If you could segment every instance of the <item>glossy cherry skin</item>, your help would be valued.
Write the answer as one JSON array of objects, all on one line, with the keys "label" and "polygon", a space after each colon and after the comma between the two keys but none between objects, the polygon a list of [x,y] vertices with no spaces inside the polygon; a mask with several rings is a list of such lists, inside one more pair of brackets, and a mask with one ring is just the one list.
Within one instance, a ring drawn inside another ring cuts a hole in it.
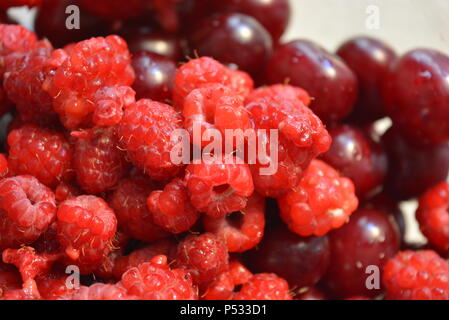
[{"label": "glossy cherry skin", "polygon": [[135,72],[135,80],[132,87],[136,92],[136,99],[141,99],[146,98],[166,103],[171,102],[173,80],[176,70],[176,64],[171,60],[167,58],[150,52],[141,51],[133,54],[132,62],[132,66]]},{"label": "glossy cherry skin", "polygon": [[429,49],[417,49],[408,52],[401,57],[393,64],[389,73],[385,80],[383,91],[383,96],[387,113],[392,119],[394,124],[404,137],[414,144],[434,144],[449,141],[449,57],[441,52]]},{"label": "glossy cherry skin", "polygon": [[361,36],[349,40],[341,45],[337,51],[337,53],[345,62],[350,69],[354,72],[357,77],[359,86],[359,93],[356,104],[350,118],[353,123],[361,124],[369,123],[385,116],[385,112],[383,107],[381,91],[384,78],[390,67],[397,57],[393,49],[385,43],[375,38],[365,36]]},{"label": "glossy cherry skin", "polygon": [[368,289],[366,285],[367,277],[373,274],[372,270],[367,273],[367,266],[374,266],[378,267],[381,275],[383,267],[389,258],[393,257],[399,249],[400,245],[400,238],[398,228],[393,218],[384,212],[378,210],[366,209],[358,209],[351,217],[349,223],[338,229],[330,233],[329,238],[331,250],[331,258],[328,270],[323,280],[323,283],[335,298],[344,298],[358,295],[362,295],[370,297],[376,296],[382,292],[382,283],[380,278],[380,289]]},{"label": "glossy cherry skin", "polygon": [[321,277],[325,273],[329,263],[329,245],[327,236],[315,237],[301,237],[291,232],[284,226],[280,226],[265,235],[258,248],[248,253],[248,265],[253,272],[265,272],[274,273],[288,281],[290,287],[302,288],[314,285]]},{"label": "glossy cherry skin", "polygon": [[357,97],[357,80],[355,75],[338,56],[328,52],[313,42],[306,40],[296,40],[277,46],[271,58],[268,62],[265,71],[265,81],[270,84],[287,82],[291,85],[304,88],[314,99],[309,107],[319,116],[321,120],[328,124],[335,123],[346,117],[351,112]]},{"label": "glossy cherry skin", "polygon": [[388,154],[389,162],[389,168],[384,189],[390,196],[396,199],[403,200],[419,196],[428,189],[440,182],[445,180],[449,172],[449,145],[446,143],[424,146],[417,146],[410,143],[394,128],[390,128],[382,137],[382,141]]},{"label": "glossy cherry skin", "polygon": [[54,47],[62,47],[67,44],[87,39],[91,37],[105,35],[112,24],[92,15],[84,10],[80,10],[80,29],[67,29],[66,22],[68,15],[65,11],[69,5],[73,5],[77,1],[69,0],[45,0],[38,10],[35,20],[35,28],[38,36],[48,38]]},{"label": "glossy cherry skin", "polygon": [[188,34],[194,29],[196,25],[206,17],[211,15],[217,11],[217,4],[212,0],[183,0],[176,3],[176,9],[178,17],[180,21],[180,29],[179,31],[183,34]]},{"label": "glossy cherry skin", "polygon": [[210,56],[225,64],[235,64],[241,69],[252,74],[257,74],[268,59],[272,52],[272,43],[271,36],[259,22],[250,16],[238,13],[233,13],[229,14],[218,14],[206,19],[201,23],[197,27],[190,37],[190,49],[197,52],[199,56]]},{"label": "glossy cherry skin", "polygon": [[305,292],[297,295],[295,298],[297,300],[328,300],[328,298],[324,292],[319,287],[313,286],[315,287],[312,287]]},{"label": "glossy cherry skin", "polygon": [[330,150],[320,157],[344,175],[352,180],[356,189],[356,193],[359,198],[364,198],[371,195],[380,189],[386,176],[388,163],[387,156],[381,145],[372,140],[363,130],[349,125],[333,127],[329,132],[332,138],[332,142]]},{"label": "glossy cherry skin", "polygon": [[228,0],[224,1],[220,0],[215,0],[218,10],[226,12],[239,12],[251,16],[260,22],[271,35],[273,40],[276,41],[281,37],[288,25],[290,17],[290,5],[288,0]]}]

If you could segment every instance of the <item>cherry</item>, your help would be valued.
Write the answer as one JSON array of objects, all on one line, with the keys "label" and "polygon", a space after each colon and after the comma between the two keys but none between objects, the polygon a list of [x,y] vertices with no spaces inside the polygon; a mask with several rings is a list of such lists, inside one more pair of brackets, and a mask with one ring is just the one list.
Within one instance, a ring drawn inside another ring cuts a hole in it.
[{"label": "cherry", "polygon": [[[336,298],[343,298],[358,295],[362,295],[372,297],[381,293],[383,289],[368,289],[366,285],[367,280],[370,275],[377,276],[381,276],[383,267],[389,258],[393,257],[398,250],[400,245],[399,232],[394,219],[383,211],[370,209],[360,209],[351,216],[349,223],[338,229],[331,232],[329,238],[331,257],[329,267],[326,274],[323,279],[323,283]],[[369,266],[374,266],[379,268],[380,273],[367,272]],[[377,279],[379,284],[382,284],[381,280]],[[374,282],[368,281],[369,285]]]},{"label": "cherry", "polygon": [[356,75],[359,83],[359,93],[357,101],[353,111],[350,117],[353,123],[359,124],[372,122],[385,116],[381,96],[381,90],[384,78],[387,73],[390,66],[396,58],[396,54],[390,46],[379,40],[365,36],[361,36],[349,40],[341,45],[337,51],[337,53],[346,63]]},{"label": "cherry", "polygon": [[287,82],[292,85],[301,87],[307,90],[314,99],[309,107],[325,122],[329,124],[337,122],[347,116],[351,111],[356,100],[357,94],[357,80],[354,74],[339,57],[326,51],[318,45],[308,40],[295,40],[278,46],[267,64],[265,71],[265,80],[270,84]]},{"label": "cherry", "polygon": [[383,92],[386,111],[399,131],[401,131],[405,138],[415,144],[435,144],[449,140],[449,83],[448,79],[449,69],[449,57],[441,52],[429,49],[416,49],[405,54],[393,64],[391,70],[386,77]]},{"label": "cherry", "polygon": [[225,1],[220,0],[216,1],[220,11],[229,12],[239,12],[253,17],[261,23],[271,35],[273,40],[277,40],[281,37],[288,25],[290,16],[290,6],[288,0],[229,0]]},{"label": "cherry", "polygon": [[35,28],[37,33],[40,37],[44,37],[50,40],[55,47],[62,47],[69,43],[81,41],[94,36],[98,36],[106,34],[109,27],[110,23],[90,14],[84,10],[80,11],[80,29],[68,29],[66,26],[66,22],[68,15],[65,11],[68,6],[77,3],[71,0],[45,0],[42,4],[37,13],[35,20]]},{"label": "cherry", "polygon": [[321,158],[343,174],[345,176],[349,178],[353,181],[356,191],[357,197],[364,198],[379,190],[383,183],[387,170],[387,156],[381,145],[372,140],[363,130],[349,125],[344,125],[330,129],[329,132],[332,137],[332,143],[330,149]]},{"label": "cherry", "polygon": [[446,143],[437,144],[432,146],[417,146],[410,143],[403,137],[399,133],[395,127],[391,128],[383,135],[382,140],[388,155],[389,161],[389,167],[384,189],[392,197],[396,199],[403,200],[419,196],[428,189],[440,182],[445,180],[449,172],[449,145]]},{"label": "cherry", "polygon": [[181,26],[180,31],[184,34],[189,34],[196,24],[204,18],[213,14],[216,10],[216,4],[211,0],[184,0],[176,3],[176,7]]},{"label": "cherry", "polygon": [[328,298],[324,292],[319,287],[313,286],[315,287],[312,287],[305,292],[298,295],[296,297],[297,300],[328,300]]},{"label": "cherry", "polygon": [[235,64],[241,69],[253,74],[257,74],[260,69],[260,66],[265,64],[271,53],[272,49],[272,43],[271,36],[259,22],[253,18],[243,14],[236,13],[215,15],[206,19],[201,23],[195,29],[190,38],[190,43],[191,49],[195,51],[201,56],[210,56],[226,64]]},{"label": "cherry", "polygon": [[174,35],[152,30],[150,31],[144,30],[146,31],[141,30],[140,32],[136,32],[129,36],[125,36],[128,44],[129,49],[131,52],[144,51],[155,53],[168,58],[176,62],[183,58],[183,50],[182,46],[181,39]]},{"label": "cherry", "polygon": [[266,234],[256,250],[249,252],[248,260],[250,269],[255,272],[269,272],[274,273],[286,279],[291,287],[301,288],[314,285],[321,277],[325,273],[329,263],[329,246],[327,236],[315,237],[301,237],[291,232],[284,226],[280,226]]},{"label": "cherry", "polygon": [[172,89],[173,79],[176,72],[176,64],[168,58],[153,53],[142,51],[133,54],[132,63],[135,73],[135,80],[132,88],[136,91],[136,98],[138,99],[147,98],[163,102],[170,102],[172,95]]}]

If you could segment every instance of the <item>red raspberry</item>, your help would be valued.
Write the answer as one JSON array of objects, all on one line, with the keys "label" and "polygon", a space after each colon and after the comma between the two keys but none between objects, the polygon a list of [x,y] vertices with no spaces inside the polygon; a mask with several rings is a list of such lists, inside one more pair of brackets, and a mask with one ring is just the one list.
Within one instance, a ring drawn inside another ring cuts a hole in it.
[{"label": "red raspberry", "polygon": [[74,149],[74,167],[78,183],[81,188],[88,193],[95,194],[103,192],[110,189],[115,186],[118,182],[127,172],[129,165],[125,158],[125,154],[118,146],[118,139],[115,126],[107,128],[98,128],[76,134],[77,138]]},{"label": "red raspberry", "polygon": [[291,294],[290,294],[287,282],[283,279],[279,277],[274,274],[266,273],[262,273],[254,275],[248,282],[243,285],[240,291],[235,295],[234,299],[237,300],[291,300],[292,298]]},{"label": "red raspberry", "polygon": [[193,206],[191,205],[185,181],[180,178],[175,178],[165,186],[163,190],[152,191],[147,200],[147,204],[148,208],[152,214],[153,220],[155,224],[172,233],[177,234],[189,230],[199,218],[199,214]]},{"label": "red raspberry", "polygon": [[137,267],[133,267],[124,273],[120,282],[126,289],[128,294],[146,300],[194,300],[198,299],[197,289],[193,286],[189,274],[185,271],[181,269],[170,269],[165,256],[160,255],[155,257],[149,262],[141,264]]},{"label": "red raspberry", "polygon": [[97,283],[90,286],[82,286],[71,295],[67,297],[71,300],[135,300],[136,298],[127,294],[126,289],[122,286],[118,284],[109,284]]},{"label": "red raspberry", "polygon": [[0,9],[7,9],[11,7],[16,7],[25,6],[25,5],[31,8],[31,7],[40,6],[43,0],[2,0],[2,2],[0,4]]},{"label": "red raspberry", "polygon": [[250,103],[256,101],[260,101],[267,100],[276,101],[281,104],[283,100],[288,100],[293,101],[298,100],[302,102],[305,106],[310,106],[311,98],[307,92],[302,88],[289,85],[281,84],[276,84],[274,85],[260,87],[253,91],[250,95],[246,97],[246,103]]},{"label": "red raspberry", "polygon": [[443,182],[429,190],[419,198],[419,206],[416,212],[416,217],[420,225],[420,229],[432,245],[442,252],[447,252],[449,249],[449,216],[448,212],[449,204],[449,182]]},{"label": "red raspberry", "polygon": [[72,295],[74,290],[67,286],[66,282],[67,278],[67,274],[61,275],[56,276],[52,274],[40,278],[36,280],[37,288],[43,300],[59,300],[66,299],[66,297]]},{"label": "red raspberry", "polygon": [[125,231],[130,237],[146,242],[151,242],[164,237],[169,234],[153,223],[153,218],[151,213],[148,209],[146,203],[147,198],[152,190],[151,182],[144,178],[131,178],[121,180],[118,185],[117,189],[111,194],[108,200],[109,204],[114,210],[117,216],[119,227]]},{"label": "red raspberry", "polygon": [[17,269],[10,265],[0,262],[0,300],[2,300],[4,295],[11,291],[20,289],[22,284],[22,280],[20,275]]},{"label": "red raspberry", "polygon": [[182,118],[171,106],[147,99],[141,99],[127,108],[121,123],[119,124],[118,131],[122,147],[127,150],[127,154],[133,163],[147,174],[154,180],[164,180],[177,175],[180,170],[180,166],[171,162],[171,152],[177,142],[171,140],[171,136],[175,130],[181,128]]},{"label": "red raspberry", "polygon": [[1,117],[9,111],[12,107],[12,103],[8,100],[3,88],[0,85],[0,117]]},{"label": "red raspberry", "polygon": [[39,292],[35,281],[29,281],[23,284],[21,289],[12,290],[6,293],[3,297],[4,300],[40,300],[41,296]]},{"label": "red raspberry", "polygon": [[19,269],[23,282],[26,282],[34,279],[39,276],[44,276],[49,273],[50,270],[55,261],[59,258],[59,254],[45,254],[41,255],[36,253],[34,248],[25,246],[18,249],[7,249],[3,251],[2,256],[3,262],[15,265]]},{"label": "red raspberry", "polygon": [[[278,130],[278,143],[274,146],[277,150],[278,161],[277,166],[278,170],[273,175],[262,175],[260,169],[269,166],[262,163],[259,158],[256,163],[251,165],[252,172],[256,189],[261,195],[269,197],[279,197],[296,185],[311,160],[320,154],[325,152],[330,148],[331,138],[321,121],[311,110],[302,103],[300,99],[307,100],[302,89],[285,86],[259,88],[252,96],[247,99],[248,103],[246,107],[250,114],[260,139],[265,138],[268,143],[266,148],[270,162],[274,161],[273,156],[268,151],[273,147],[270,142],[271,134],[270,129]],[[267,130],[264,135],[262,130]]]},{"label": "red raspberry", "polygon": [[198,236],[190,235],[178,245],[176,257],[176,262],[177,266],[183,268],[189,272],[192,276],[194,283],[201,284],[206,284],[212,280],[221,273],[226,271],[230,268],[228,263],[229,257],[225,243],[219,238],[213,234],[209,233],[205,233]]},{"label": "red raspberry", "polygon": [[17,176],[0,180],[0,249],[9,248],[31,243],[37,239],[48,227],[55,218],[56,214],[56,208],[55,197],[52,191],[48,188],[40,183],[36,178],[29,176]]},{"label": "red raspberry", "polygon": [[118,124],[121,120],[123,116],[123,110],[133,103],[135,102],[135,91],[131,87],[125,86],[117,86],[113,87],[103,87],[96,92],[94,96],[94,101],[96,105],[92,120],[97,126],[112,126]]},{"label": "red raspberry", "polygon": [[386,299],[403,300],[449,300],[449,267],[448,263],[433,251],[428,250],[422,251],[404,251],[400,252],[386,264],[383,273],[383,282],[386,288]]},{"label": "red raspberry", "polygon": [[4,177],[8,174],[9,170],[8,167],[8,163],[7,159],[5,155],[0,153],[0,178]]},{"label": "red raspberry", "polygon": [[[231,89],[223,85],[214,83],[214,84],[205,85],[200,88],[192,90],[185,98],[183,110],[184,122],[184,126],[191,136],[193,143],[200,143],[204,146],[211,142],[202,138],[204,133],[208,129],[220,130],[222,137],[225,137],[225,129],[238,129],[245,130],[251,128],[251,126],[247,112],[243,104],[243,98]],[[199,132],[201,141],[195,141],[194,131],[195,126],[202,130]]]},{"label": "red raspberry", "polygon": [[81,191],[79,187],[73,183],[69,182],[62,182],[56,187],[55,191],[55,195],[57,202],[62,202],[65,200],[81,195]]},{"label": "red raspberry", "polygon": [[247,203],[247,198],[253,193],[254,189],[253,183],[250,171],[246,164],[238,164],[236,157],[223,157],[221,158],[215,158],[208,163],[204,162],[197,164],[191,164],[187,166],[185,178],[190,195],[190,200],[194,207],[199,211],[216,218],[221,217],[229,213],[243,209]]},{"label": "red raspberry", "polygon": [[136,250],[132,252],[128,255],[119,257],[115,260],[114,266],[112,271],[113,275],[116,279],[120,279],[125,272],[130,269],[138,266],[143,263],[151,261],[152,258],[159,255],[163,255],[167,257],[170,262],[170,258],[174,256],[176,249],[176,242],[172,239],[168,238],[157,241],[142,248]]},{"label": "red raspberry", "polygon": [[292,231],[302,236],[317,235],[322,235],[332,230],[340,227],[349,220],[349,217],[358,205],[358,200],[355,194],[354,186],[350,179],[340,176],[338,172],[328,165],[321,161],[316,159],[312,160],[299,185],[278,200],[280,209],[281,217]]},{"label": "red raspberry", "polygon": [[203,57],[191,60],[183,65],[177,70],[174,81],[173,99],[174,105],[177,109],[181,110],[184,104],[184,100],[189,93],[193,90],[201,87],[204,85],[212,83],[221,84],[229,87],[234,90],[238,94],[244,97],[248,95],[253,89],[253,81],[249,75],[244,72],[232,70],[226,67],[217,61],[209,57]]},{"label": "red raspberry", "polygon": [[72,151],[70,145],[62,134],[49,130],[40,128],[36,126],[27,124],[9,133],[7,141],[9,146],[9,156],[8,160],[9,168],[16,174],[28,174],[34,176],[41,182],[51,187],[57,186],[62,181],[67,180],[73,175],[72,162]]},{"label": "red raspberry", "polygon": [[[82,41],[73,45],[70,49],[65,51],[57,50],[53,53],[53,57],[68,55],[55,71],[53,77],[49,77],[42,87],[54,98],[53,107],[58,114],[64,126],[70,129],[90,125],[92,114],[98,107],[103,108],[102,104],[98,105],[92,101],[102,100],[95,96],[96,92],[105,87],[130,86],[134,79],[134,73],[130,64],[131,61],[126,42],[118,36],[112,35],[105,38],[100,37]],[[126,95],[122,101],[128,101],[129,92],[125,91]]]},{"label": "red raspberry", "polygon": [[[2,44],[0,47],[0,57],[3,58],[12,53],[24,53],[33,50],[37,45],[38,40],[35,34],[24,27],[19,25],[14,25],[0,24],[0,43]],[[0,68],[0,73],[2,76],[4,72],[4,68],[3,64]]]},{"label": "red raspberry", "polygon": [[203,222],[205,230],[214,234],[224,239],[229,252],[244,252],[256,246],[263,237],[265,224],[265,199],[257,194],[253,194],[248,200],[247,206],[239,212],[236,212],[224,217],[216,218],[208,216],[204,217]]},{"label": "red raspberry", "polygon": [[66,200],[60,204],[57,214],[58,223],[57,228],[57,237],[69,259],[70,264],[75,264],[79,267],[82,274],[86,274],[96,269],[111,249],[111,242],[116,230],[117,222],[114,212],[103,199],[93,196],[86,195]]}]

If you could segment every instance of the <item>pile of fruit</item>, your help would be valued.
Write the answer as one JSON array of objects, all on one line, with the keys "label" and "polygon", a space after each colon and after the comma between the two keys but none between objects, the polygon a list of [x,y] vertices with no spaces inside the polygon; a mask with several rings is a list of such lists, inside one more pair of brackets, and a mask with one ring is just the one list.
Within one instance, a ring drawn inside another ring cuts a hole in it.
[{"label": "pile of fruit", "polygon": [[[449,183],[445,182],[449,167],[449,57],[433,49],[416,49],[399,56],[385,42],[369,37],[356,37],[342,44],[335,54],[308,40],[280,41],[291,15],[288,0],[128,0],[125,7],[122,0],[7,0],[0,3],[0,299],[245,299],[449,299]],[[418,245],[404,241],[405,226],[398,202],[415,198],[420,199],[416,217],[428,244]],[[36,6],[35,33],[15,23],[7,14],[7,8],[24,5]],[[69,18],[66,8],[80,8],[80,28],[67,29],[67,19],[77,19],[76,9]],[[212,132],[225,136],[229,130],[251,133],[242,139],[220,140]],[[179,152],[179,141],[173,138],[177,132],[185,132],[190,144]],[[383,133],[376,124],[388,116],[393,125]],[[265,151],[264,157],[249,158],[250,150]],[[180,154],[187,162],[173,162],[173,154]],[[277,170],[265,174],[272,164]]]}]

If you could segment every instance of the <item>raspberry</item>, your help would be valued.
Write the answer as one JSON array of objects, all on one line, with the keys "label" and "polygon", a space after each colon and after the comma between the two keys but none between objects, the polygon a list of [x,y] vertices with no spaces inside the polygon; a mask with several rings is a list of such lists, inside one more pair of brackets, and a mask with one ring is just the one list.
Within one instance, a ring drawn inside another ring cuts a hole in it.
[{"label": "raspberry", "polygon": [[3,251],[2,256],[3,262],[15,265],[18,268],[24,283],[28,281],[33,280],[37,277],[46,275],[50,270],[53,264],[59,257],[58,255],[46,255],[48,254],[41,255],[36,253],[34,248],[25,246],[18,249],[7,249]]},{"label": "raspberry", "polygon": [[243,105],[243,98],[239,95],[229,88],[219,84],[204,85],[200,88],[192,90],[185,98],[183,110],[184,122],[184,126],[191,136],[193,143],[199,143],[195,140],[194,129],[196,127],[200,128],[201,145],[206,145],[210,142],[202,139],[204,132],[208,129],[219,129],[224,138],[226,129],[238,129],[245,130],[251,127],[248,115]]},{"label": "raspberry", "polygon": [[147,200],[147,204],[148,208],[152,214],[153,220],[155,224],[172,233],[177,234],[189,230],[199,218],[199,214],[191,204],[187,190],[186,184],[184,180],[180,178],[175,178],[161,190],[151,192]]},{"label": "raspberry", "polygon": [[198,298],[197,290],[192,284],[191,278],[188,273],[181,269],[170,269],[167,263],[167,257],[160,255],[155,257],[149,262],[140,264],[138,267],[133,267],[124,273],[120,282],[126,289],[128,294],[146,300],[194,300]]},{"label": "raspberry", "polygon": [[220,84],[227,86],[234,90],[238,94],[244,97],[248,95],[253,89],[254,84],[249,75],[244,72],[232,70],[219,63],[219,62],[209,57],[202,57],[200,58],[191,60],[183,65],[177,70],[174,81],[173,100],[175,107],[180,110],[183,108],[184,100],[190,92],[207,84],[213,83]]},{"label": "raspberry", "polygon": [[248,282],[243,285],[240,291],[235,295],[234,299],[237,300],[291,300],[292,298],[291,294],[290,294],[287,282],[283,279],[279,277],[274,274],[266,273],[262,273],[254,275]]},{"label": "raspberry", "polygon": [[31,243],[37,239],[48,227],[55,218],[56,214],[56,208],[55,197],[52,191],[48,188],[40,183],[36,178],[29,176],[17,176],[10,178],[6,178],[0,181],[0,249],[9,248]]},{"label": "raspberry", "polygon": [[449,182],[443,182],[428,190],[419,200],[419,206],[416,212],[416,217],[420,225],[420,229],[432,245],[442,252],[447,252],[449,249],[449,216],[448,212],[449,204]]},{"label": "raspberry", "polygon": [[[79,42],[67,49],[54,51],[53,57],[66,56],[55,71],[53,77],[48,77],[43,87],[53,99],[53,107],[58,114],[64,126],[70,129],[74,129],[80,126],[88,126],[92,121],[92,115],[98,107],[105,107],[94,102],[100,98],[95,99],[96,92],[105,87],[127,86],[131,85],[134,79],[134,73],[130,64],[131,61],[126,42],[118,36],[112,35],[105,38],[99,37]],[[127,101],[128,95],[122,100]]]},{"label": "raspberry", "polygon": [[4,177],[8,174],[9,170],[8,166],[8,162],[5,156],[5,155],[0,153],[0,178]]},{"label": "raspberry", "polygon": [[28,124],[10,132],[7,140],[9,147],[9,153],[8,164],[10,169],[16,174],[28,174],[34,176],[41,182],[50,187],[55,187],[61,182],[69,179],[73,173],[72,164],[72,152],[71,147],[63,135],[59,133]]},{"label": "raspberry", "polygon": [[223,216],[228,213],[241,210],[246,206],[248,197],[253,193],[254,187],[249,168],[246,164],[239,164],[235,157],[225,157],[219,158],[215,157],[212,161],[208,162],[194,163],[187,166],[185,178],[190,195],[191,202],[198,211],[203,212],[210,216],[218,218]]},{"label": "raspberry", "polygon": [[[247,99],[247,109],[258,131],[259,139],[271,140],[271,129],[278,130],[279,136],[279,142],[276,146],[278,159],[278,171],[270,175],[262,175],[259,170],[265,166],[260,160],[251,166],[256,190],[263,196],[276,197],[284,194],[297,183],[311,159],[329,150],[331,139],[321,120],[299,99],[304,99],[307,103],[306,93],[299,88],[284,86],[275,86],[273,87],[266,87],[256,90],[254,94]],[[273,148],[268,142],[267,151]],[[271,161],[274,155],[268,154]],[[265,135],[262,130],[267,130]]]},{"label": "raspberry", "polygon": [[0,85],[0,117],[1,117],[7,113],[12,107],[12,103],[8,100],[3,88]]},{"label": "raspberry", "polygon": [[125,154],[118,146],[118,139],[115,126],[107,128],[99,128],[80,133],[74,147],[74,168],[76,173],[77,181],[80,187],[85,191],[92,194],[100,193],[110,189],[115,186],[118,182],[126,173],[129,166],[125,158]]},{"label": "raspberry", "polygon": [[328,165],[319,160],[312,160],[299,185],[278,200],[280,209],[281,217],[292,231],[302,236],[317,235],[317,236],[325,234],[331,230],[338,228],[348,221],[349,217],[358,205],[358,200],[354,192],[354,186],[350,179],[340,176],[338,172]]},{"label": "raspberry", "polygon": [[119,124],[118,131],[122,147],[127,150],[127,154],[133,163],[147,174],[154,180],[163,180],[177,175],[180,170],[180,166],[175,164],[171,161],[171,152],[176,144],[175,141],[171,141],[171,136],[174,131],[181,128],[182,118],[171,106],[147,99],[141,99],[127,108],[121,123]]},{"label": "raspberry", "polygon": [[44,277],[43,277],[36,280],[37,288],[43,300],[60,300],[64,299],[72,294],[73,294],[74,289],[69,288],[66,283],[67,278],[66,274],[56,277],[50,274]]},{"label": "raspberry", "polygon": [[112,126],[119,123],[123,116],[123,109],[135,102],[135,92],[131,87],[125,86],[117,86],[113,87],[105,87],[98,90],[94,96],[94,101],[96,104],[96,108],[93,115],[93,122],[99,126]]},{"label": "raspberry", "polygon": [[58,221],[57,230],[57,237],[69,259],[70,264],[75,264],[79,267],[82,274],[87,274],[98,267],[111,248],[111,241],[116,231],[117,221],[113,211],[103,199],[93,196],[88,195],[78,196],[78,197],[66,200],[60,204],[57,214]]},{"label": "raspberry", "polygon": [[65,200],[81,195],[81,191],[78,186],[73,183],[67,182],[62,182],[56,187],[55,191],[55,195],[57,202],[62,202]]},{"label": "raspberry", "polygon": [[157,241],[142,248],[136,250],[132,252],[128,255],[119,257],[115,260],[114,266],[112,271],[115,278],[120,279],[125,272],[133,267],[137,267],[141,264],[149,261],[156,256],[161,255],[167,256],[168,260],[171,261],[170,257],[174,256],[176,248],[176,242],[170,238]]},{"label": "raspberry", "polygon": [[72,300],[135,300],[136,298],[128,295],[125,289],[121,285],[113,284],[109,284],[97,283],[88,287],[86,286],[82,286],[72,294],[72,295],[68,297]]},{"label": "raspberry", "polygon": [[449,300],[449,267],[448,263],[433,251],[429,250],[422,251],[404,251],[400,252],[386,264],[383,274],[383,282],[386,288],[386,295],[387,299],[400,300],[405,300],[409,299],[416,300]]},{"label": "raspberry", "polygon": [[30,281],[28,282],[23,284],[21,289],[12,290],[6,293],[3,297],[4,300],[37,300],[41,299],[41,296],[38,290],[36,283],[34,281]]},{"label": "raspberry", "polygon": [[151,184],[144,178],[128,178],[120,181],[116,190],[110,196],[108,200],[109,204],[114,210],[117,216],[119,227],[124,230],[127,234],[133,238],[141,240],[145,242],[151,242],[164,237],[169,234],[153,223],[153,218],[151,213],[148,209],[146,203],[147,198],[152,190]]},{"label": "raspberry", "polygon": [[0,300],[2,300],[4,295],[11,291],[20,289],[21,287],[22,282],[21,277],[18,271],[13,266],[5,264],[1,262],[0,263]]},{"label": "raspberry", "polygon": [[[14,25],[0,24],[0,43],[2,44],[0,48],[0,57],[3,58],[12,53],[24,53],[33,50],[37,45],[38,40],[35,34],[24,27],[19,25]],[[0,73],[2,76],[4,72],[2,64],[0,67]]]},{"label": "raspberry", "polygon": [[219,218],[215,218],[208,216],[204,217],[203,222],[205,230],[214,234],[224,239],[229,252],[244,252],[256,246],[261,240],[263,236],[265,224],[265,200],[257,194],[253,194],[248,200],[247,206],[239,212],[232,213],[227,216]]},{"label": "raspberry", "polygon": [[0,9],[7,9],[11,7],[16,7],[25,6],[25,5],[31,8],[31,7],[40,6],[43,0],[3,0],[0,5]]},{"label": "raspberry", "polygon": [[209,233],[205,233],[198,236],[190,235],[178,245],[176,257],[176,262],[177,266],[186,269],[191,275],[194,283],[201,284],[206,284],[212,280],[221,273],[226,271],[230,268],[228,263],[229,257],[225,243],[219,238],[213,234]]},{"label": "raspberry", "polygon": [[272,101],[276,101],[281,104],[283,100],[293,101],[297,100],[301,101],[305,106],[309,106],[311,102],[311,98],[307,92],[302,88],[289,85],[279,84],[274,85],[259,87],[246,97],[246,103],[250,103],[254,101],[268,100]]}]

